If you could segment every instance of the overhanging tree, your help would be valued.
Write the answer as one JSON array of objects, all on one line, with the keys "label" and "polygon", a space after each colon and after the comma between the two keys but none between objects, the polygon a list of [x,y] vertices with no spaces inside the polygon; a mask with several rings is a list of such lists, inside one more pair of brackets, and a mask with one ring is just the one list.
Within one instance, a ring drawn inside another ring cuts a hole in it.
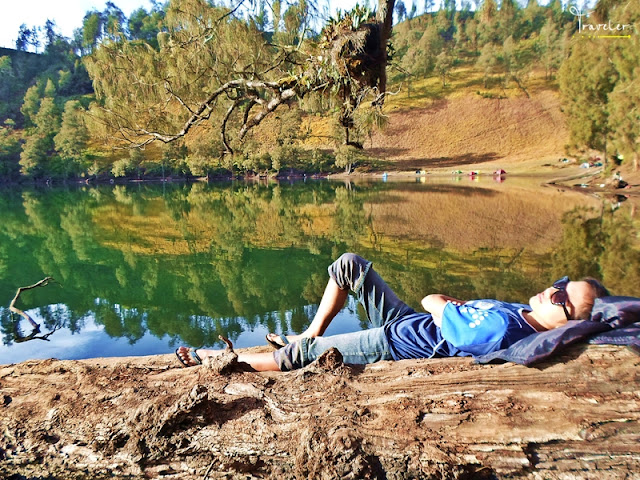
[{"label": "overhanging tree", "polygon": [[[370,99],[375,108],[382,108],[386,91],[387,44],[391,33],[394,0],[379,0],[377,15],[373,16],[366,9],[358,8],[328,22],[317,42],[308,40],[308,3],[303,0],[290,5],[282,15],[284,28],[274,24],[274,42],[267,41],[268,35],[257,28],[258,23],[237,16],[240,10],[212,6],[204,0],[172,0],[168,5],[157,49],[143,40],[129,41],[123,36],[105,40],[86,61],[99,102],[92,107],[92,113],[102,127],[104,136],[141,147],[154,141],[170,142],[183,137],[206,120],[217,124],[224,153],[233,153],[249,131],[280,107],[312,94],[329,94],[340,101],[340,122],[346,132],[346,143],[351,143],[347,132],[353,125],[353,113],[365,99]],[[292,22],[291,9],[303,16]],[[289,40],[284,44],[275,44],[283,39]]]}]

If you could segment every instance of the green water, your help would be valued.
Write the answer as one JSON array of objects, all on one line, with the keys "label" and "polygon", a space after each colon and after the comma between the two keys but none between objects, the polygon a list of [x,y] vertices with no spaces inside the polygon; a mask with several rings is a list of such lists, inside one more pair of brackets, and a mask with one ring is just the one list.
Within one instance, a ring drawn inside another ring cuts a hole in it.
[{"label": "green water", "polygon": [[[228,336],[239,347],[263,344],[266,332],[302,331],[312,318],[327,280],[326,267],[344,251],[353,251],[374,261],[375,267],[406,302],[417,308],[423,295],[439,291],[463,298],[495,298],[526,303],[531,295],[546,287],[558,275],[602,274],[621,268],[598,247],[589,252],[585,245],[611,244],[622,257],[627,278],[637,275],[639,263],[636,247],[637,231],[633,214],[624,205],[613,214],[611,203],[538,186],[537,182],[476,183],[443,181],[356,184],[343,182],[313,181],[285,184],[269,183],[173,184],[0,190],[0,318],[2,333],[0,363],[11,363],[27,359],[54,357],[63,359],[167,353],[180,344],[219,346],[218,334]],[[366,321],[352,300],[327,333],[337,333],[366,327]],[[56,280],[47,286],[22,293],[18,305],[40,325],[39,331],[7,309],[18,287],[30,285],[47,276]],[[599,237],[593,231],[594,220],[600,232],[624,222],[626,240]],[[637,281],[620,293],[638,295]]]}]

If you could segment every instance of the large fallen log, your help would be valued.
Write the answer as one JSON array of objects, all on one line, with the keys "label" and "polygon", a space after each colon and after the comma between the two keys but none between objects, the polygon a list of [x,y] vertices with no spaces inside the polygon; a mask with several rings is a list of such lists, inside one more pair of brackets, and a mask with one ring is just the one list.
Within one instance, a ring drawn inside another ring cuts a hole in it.
[{"label": "large fallen log", "polygon": [[498,478],[555,479],[640,479],[640,357],[624,347],[578,346],[534,369],[512,364],[479,365],[462,358],[378,363],[361,369],[342,365],[334,352],[303,370],[286,373],[259,373],[240,371],[220,374],[204,366],[182,370],[172,356],[76,361],[35,361],[0,367],[0,387],[3,405],[0,409],[0,477],[73,479],[110,477],[202,479],[225,478],[314,478],[457,479]]}]

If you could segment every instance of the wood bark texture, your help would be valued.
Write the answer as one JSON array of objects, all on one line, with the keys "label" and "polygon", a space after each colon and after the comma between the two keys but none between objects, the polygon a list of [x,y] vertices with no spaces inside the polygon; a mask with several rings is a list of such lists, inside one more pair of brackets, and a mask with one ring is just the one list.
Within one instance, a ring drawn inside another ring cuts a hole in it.
[{"label": "wood bark texture", "polygon": [[464,358],[385,362],[359,368],[342,365],[338,351],[331,351],[303,370],[285,373],[258,373],[243,371],[233,362],[182,369],[173,355],[77,361],[34,361],[0,367],[0,432],[0,478],[84,479],[109,477],[198,479],[233,478],[474,479],[514,478],[533,479],[640,479],[640,356],[621,346],[576,346],[549,362],[532,369],[514,364],[478,365]]}]

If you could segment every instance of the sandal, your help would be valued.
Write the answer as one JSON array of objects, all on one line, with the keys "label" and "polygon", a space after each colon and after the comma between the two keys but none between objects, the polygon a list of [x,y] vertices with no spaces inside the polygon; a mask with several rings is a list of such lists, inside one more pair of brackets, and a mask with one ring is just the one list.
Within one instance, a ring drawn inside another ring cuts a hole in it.
[{"label": "sandal", "polygon": [[184,367],[191,367],[203,364],[202,363],[202,359],[196,354],[196,349],[180,346],[174,351],[178,359],[183,366]]},{"label": "sandal", "polygon": [[268,333],[266,336],[266,340],[273,348],[278,349],[282,348],[290,343],[286,336],[282,334]]}]

